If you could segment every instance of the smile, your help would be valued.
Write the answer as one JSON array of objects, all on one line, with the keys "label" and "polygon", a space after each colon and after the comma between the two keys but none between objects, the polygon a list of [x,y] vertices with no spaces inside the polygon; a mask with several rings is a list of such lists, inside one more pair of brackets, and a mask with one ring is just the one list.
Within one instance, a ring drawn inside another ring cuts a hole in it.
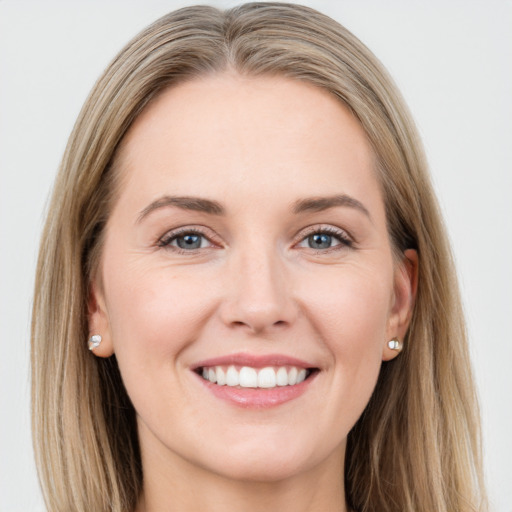
[{"label": "smile", "polygon": [[291,386],[299,384],[309,377],[313,370],[294,366],[270,366],[262,368],[256,368],[248,366],[241,366],[231,365],[227,366],[217,365],[209,367],[202,367],[198,369],[198,373],[206,380],[219,386],[224,386],[246,388],[262,388],[269,389],[278,387]]},{"label": "smile", "polygon": [[205,389],[216,397],[239,407],[257,409],[277,406],[298,398],[308,390],[321,372],[321,368],[317,367],[312,361],[307,361],[283,354],[271,354],[263,355],[243,353],[237,353],[204,360],[196,363],[191,368]]}]

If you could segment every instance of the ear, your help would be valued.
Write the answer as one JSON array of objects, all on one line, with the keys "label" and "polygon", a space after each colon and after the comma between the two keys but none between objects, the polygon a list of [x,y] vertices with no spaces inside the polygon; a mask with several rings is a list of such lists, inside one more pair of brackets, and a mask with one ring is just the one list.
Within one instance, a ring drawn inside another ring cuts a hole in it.
[{"label": "ear", "polygon": [[114,352],[107,309],[103,289],[97,278],[91,282],[89,287],[88,310],[89,338],[93,335],[100,335],[102,339],[100,345],[93,349],[94,355],[101,357],[110,357]]},{"label": "ear", "polygon": [[397,356],[399,352],[388,347],[388,343],[391,339],[396,338],[403,343],[406,334],[411,320],[417,290],[418,280],[418,266],[419,264],[417,251],[413,249],[409,249],[404,252],[402,261],[398,262],[395,269],[394,278],[394,289],[392,305],[388,321],[387,334],[387,339],[385,340],[382,359],[386,361],[390,360]]}]

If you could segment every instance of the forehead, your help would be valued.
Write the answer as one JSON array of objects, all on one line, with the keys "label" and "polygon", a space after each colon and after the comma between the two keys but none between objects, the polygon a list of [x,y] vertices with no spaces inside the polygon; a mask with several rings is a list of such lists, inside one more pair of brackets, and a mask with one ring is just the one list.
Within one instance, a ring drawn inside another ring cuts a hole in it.
[{"label": "forehead", "polygon": [[150,198],[159,191],[176,195],[191,193],[190,186],[194,185],[194,195],[222,194],[228,188],[240,194],[282,194],[284,189],[291,195],[302,196],[306,189],[310,194],[332,194],[337,186],[343,188],[340,192],[364,195],[369,187],[379,188],[373,171],[374,158],[365,134],[358,122],[345,106],[330,93],[307,83],[280,77],[245,77],[232,73],[224,73],[193,80],[165,90],[138,116],[125,138],[117,162],[125,188]]}]

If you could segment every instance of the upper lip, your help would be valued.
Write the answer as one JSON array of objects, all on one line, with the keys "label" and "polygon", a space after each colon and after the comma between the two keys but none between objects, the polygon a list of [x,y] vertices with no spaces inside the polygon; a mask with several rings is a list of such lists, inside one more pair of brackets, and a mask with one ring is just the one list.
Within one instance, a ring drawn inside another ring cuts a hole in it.
[{"label": "upper lip", "polygon": [[227,365],[246,366],[256,368],[262,368],[272,366],[294,366],[300,368],[315,368],[315,365],[303,360],[283,354],[271,354],[261,355],[245,353],[235,353],[204,360],[193,365],[191,369],[196,370],[200,368]]}]

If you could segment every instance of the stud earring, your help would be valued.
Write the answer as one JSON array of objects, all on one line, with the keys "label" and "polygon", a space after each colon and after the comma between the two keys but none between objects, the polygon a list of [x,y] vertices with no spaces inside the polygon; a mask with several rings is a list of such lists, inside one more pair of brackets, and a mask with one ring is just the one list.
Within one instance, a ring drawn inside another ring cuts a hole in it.
[{"label": "stud earring", "polygon": [[101,335],[97,335],[97,334],[91,336],[88,341],[88,349],[92,351],[99,346],[102,340],[102,339]]},{"label": "stud earring", "polygon": [[387,344],[390,349],[395,351],[400,353],[403,347],[402,343],[397,339],[399,338],[393,338],[392,340],[388,341],[388,344]]}]

